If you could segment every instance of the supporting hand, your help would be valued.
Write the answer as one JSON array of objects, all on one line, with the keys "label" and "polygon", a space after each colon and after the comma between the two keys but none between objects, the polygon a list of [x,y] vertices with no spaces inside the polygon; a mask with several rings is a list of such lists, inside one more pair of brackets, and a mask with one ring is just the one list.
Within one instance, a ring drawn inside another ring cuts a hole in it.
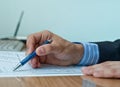
[{"label": "supporting hand", "polygon": [[110,78],[120,78],[120,61],[109,61],[107,62],[106,62],[99,64],[94,65],[83,68],[82,70],[85,75],[94,75],[92,76],[97,77]]}]

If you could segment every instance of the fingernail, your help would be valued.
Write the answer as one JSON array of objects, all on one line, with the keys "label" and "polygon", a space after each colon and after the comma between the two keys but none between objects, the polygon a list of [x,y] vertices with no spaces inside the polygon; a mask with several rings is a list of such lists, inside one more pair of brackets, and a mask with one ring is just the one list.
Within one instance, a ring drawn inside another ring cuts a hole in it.
[{"label": "fingernail", "polygon": [[45,52],[44,48],[42,46],[39,50],[41,54],[44,54]]}]

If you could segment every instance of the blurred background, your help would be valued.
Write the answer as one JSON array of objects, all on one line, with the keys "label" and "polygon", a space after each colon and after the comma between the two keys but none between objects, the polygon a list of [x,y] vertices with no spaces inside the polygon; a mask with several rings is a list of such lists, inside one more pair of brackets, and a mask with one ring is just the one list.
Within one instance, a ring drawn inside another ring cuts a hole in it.
[{"label": "blurred background", "polygon": [[110,40],[112,41],[118,38],[120,38],[120,1],[118,0],[0,0],[0,37],[6,37],[13,36],[14,32],[20,16],[21,12],[24,11],[24,14],[20,28],[18,32],[18,36],[23,36],[25,37],[32,33],[38,32],[46,29],[51,31],[57,34],[70,41],[97,41]]}]

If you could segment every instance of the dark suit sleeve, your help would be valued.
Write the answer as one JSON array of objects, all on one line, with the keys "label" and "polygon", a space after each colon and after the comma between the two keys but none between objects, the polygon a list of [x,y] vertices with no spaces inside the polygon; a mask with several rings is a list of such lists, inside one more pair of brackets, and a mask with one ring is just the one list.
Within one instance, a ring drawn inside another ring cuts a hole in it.
[{"label": "dark suit sleeve", "polygon": [[113,42],[109,41],[100,42],[96,42],[94,43],[98,44],[99,50],[99,59],[98,63],[100,63],[106,61],[120,61],[120,39],[117,40]]}]

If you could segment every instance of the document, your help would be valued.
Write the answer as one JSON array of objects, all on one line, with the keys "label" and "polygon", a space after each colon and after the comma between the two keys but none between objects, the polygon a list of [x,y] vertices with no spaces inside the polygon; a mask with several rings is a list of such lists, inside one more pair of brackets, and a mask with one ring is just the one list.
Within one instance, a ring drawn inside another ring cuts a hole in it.
[{"label": "document", "polygon": [[76,76],[83,75],[81,71],[81,66],[59,66],[51,65],[43,64],[42,63],[41,68],[33,69],[27,62],[26,64],[15,71],[13,71],[13,70],[16,65],[17,64],[23,59],[25,58],[25,52],[16,52],[4,51],[0,51],[0,77],[23,77],[30,76],[28,77],[35,76]]}]

